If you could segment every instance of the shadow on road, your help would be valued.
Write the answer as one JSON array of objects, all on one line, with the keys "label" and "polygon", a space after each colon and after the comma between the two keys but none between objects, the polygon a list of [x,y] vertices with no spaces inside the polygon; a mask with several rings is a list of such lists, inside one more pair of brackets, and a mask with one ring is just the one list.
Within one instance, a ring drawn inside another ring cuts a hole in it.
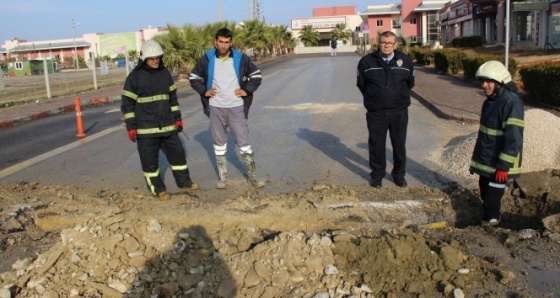
[{"label": "shadow on road", "polygon": [[[195,225],[180,230],[175,236],[173,249],[168,252],[146,260],[145,264],[135,277],[135,287],[132,291],[132,297],[184,297],[207,297],[211,293],[221,297],[231,298],[236,297],[237,293],[236,283],[225,262],[220,256],[213,245],[213,241],[208,234],[203,226]],[[130,262],[134,263],[134,261],[143,262],[140,255],[138,260],[131,258]]]},{"label": "shadow on road", "polygon": [[311,130],[306,128],[300,128],[296,135],[302,140],[307,142],[314,147],[342,165],[355,174],[365,179],[369,179],[369,173],[355,164],[367,165],[368,161],[354,151],[349,148],[344,144],[341,143],[339,138],[329,133]]}]

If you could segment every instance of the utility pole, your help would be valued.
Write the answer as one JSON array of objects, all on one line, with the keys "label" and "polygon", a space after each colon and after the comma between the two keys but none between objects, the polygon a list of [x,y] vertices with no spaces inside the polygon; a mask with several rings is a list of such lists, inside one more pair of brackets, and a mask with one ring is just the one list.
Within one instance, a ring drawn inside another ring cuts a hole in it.
[{"label": "utility pole", "polygon": [[510,36],[510,0],[506,0],[505,4],[506,16],[505,40],[505,44],[504,45],[505,49],[504,58],[504,65],[507,70],[508,68],[509,60],[509,56]]},{"label": "utility pole", "polygon": [[220,22],[222,21],[221,10],[221,0],[217,0],[217,4],[218,16],[218,21]]},{"label": "utility pole", "polygon": [[73,18],[72,21],[72,30],[73,38],[75,62],[75,67],[78,71],[79,69],[78,54],[76,45],[75,32],[75,27],[80,24],[79,23],[75,23]]},{"label": "utility pole", "polygon": [[260,20],[260,8],[261,2],[260,4],[258,0],[253,0],[253,19]]},{"label": "utility pole", "polygon": [[247,0],[248,8],[248,12],[249,14],[248,19],[251,20],[253,19],[252,10],[252,0]]}]

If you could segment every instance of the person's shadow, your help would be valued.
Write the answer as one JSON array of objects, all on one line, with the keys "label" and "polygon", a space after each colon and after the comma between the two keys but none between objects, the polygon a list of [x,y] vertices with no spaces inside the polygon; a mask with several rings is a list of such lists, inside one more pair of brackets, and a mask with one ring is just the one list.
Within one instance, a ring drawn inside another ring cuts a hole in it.
[{"label": "person's shadow", "polygon": [[342,143],[341,143],[339,138],[329,133],[311,130],[307,128],[300,128],[296,135],[302,140],[307,142],[314,147],[342,165],[355,174],[365,179],[369,179],[369,172],[357,165],[368,165],[368,161]]},{"label": "person's shadow", "polygon": [[[146,265],[140,266],[141,270],[136,275],[133,288],[129,292],[131,297],[207,297],[211,296],[229,298],[235,298],[238,291],[236,282],[223,259],[219,255],[211,239],[203,226],[196,225],[187,228],[183,228],[175,234],[173,241],[173,248],[162,255],[150,247],[146,248],[146,253],[154,256],[144,261]],[[133,256],[129,262],[130,266],[137,261],[141,264],[143,260],[135,260]],[[153,231],[149,233],[156,234],[162,231]],[[161,240],[168,237],[158,235]],[[146,234],[145,238],[154,238],[151,236]],[[137,243],[142,242],[138,238]]]}]

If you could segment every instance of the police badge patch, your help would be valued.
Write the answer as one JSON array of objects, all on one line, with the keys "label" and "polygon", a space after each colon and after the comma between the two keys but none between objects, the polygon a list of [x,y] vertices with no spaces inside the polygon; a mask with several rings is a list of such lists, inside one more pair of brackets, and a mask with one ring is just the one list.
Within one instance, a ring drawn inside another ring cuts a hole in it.
[{"label": "police badge patch", "polygon": [[396,62],[399,67],[401,67],[403,64],[403,60],[399,59],[396,61]]}]

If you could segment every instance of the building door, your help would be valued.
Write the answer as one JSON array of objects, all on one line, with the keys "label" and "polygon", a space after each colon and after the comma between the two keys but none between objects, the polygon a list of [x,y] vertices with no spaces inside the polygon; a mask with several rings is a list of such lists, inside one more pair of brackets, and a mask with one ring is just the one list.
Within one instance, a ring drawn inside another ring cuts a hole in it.
[{"label": "building door", "polygon": [[533,13],[530,11],[516,11],[515,14],[515,41],[520,42],[529,42],[533,41]]}]

